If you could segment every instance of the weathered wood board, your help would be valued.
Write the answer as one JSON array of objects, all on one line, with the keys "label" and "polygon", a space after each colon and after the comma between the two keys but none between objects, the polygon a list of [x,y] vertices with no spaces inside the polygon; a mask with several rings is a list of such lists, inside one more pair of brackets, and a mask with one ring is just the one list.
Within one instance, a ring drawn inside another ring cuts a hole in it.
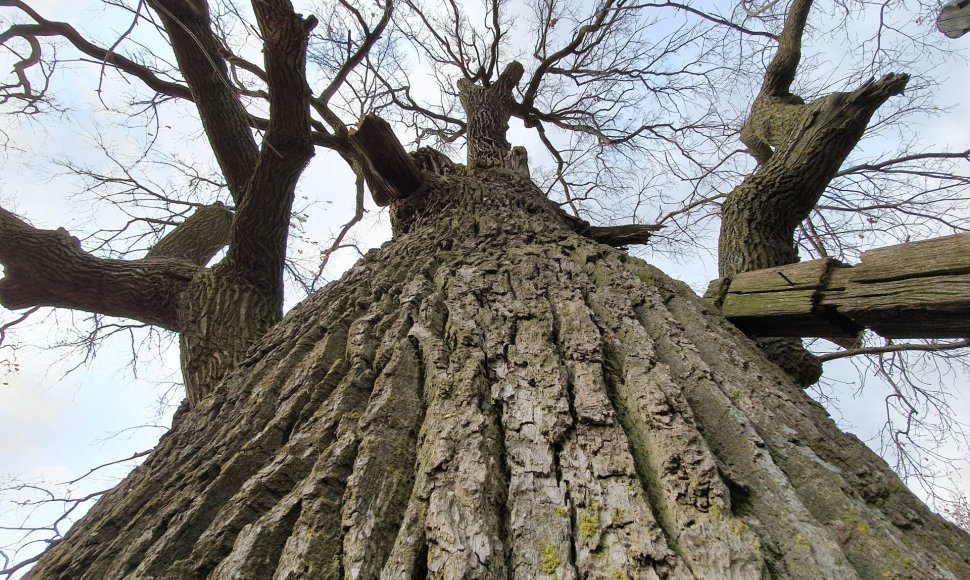
[{"label": "weathered wood board", "polygon": [[718,304],[725,316],[747,333],[761,336],[852,337],[865,326],[888,338],[955,338],[970,337],[970,234],[959,234],[935,239],[887,247],[863,253],[861,264],[849,267],[829,258],[739,274],[727,279],[715,280],[708,294]]}]

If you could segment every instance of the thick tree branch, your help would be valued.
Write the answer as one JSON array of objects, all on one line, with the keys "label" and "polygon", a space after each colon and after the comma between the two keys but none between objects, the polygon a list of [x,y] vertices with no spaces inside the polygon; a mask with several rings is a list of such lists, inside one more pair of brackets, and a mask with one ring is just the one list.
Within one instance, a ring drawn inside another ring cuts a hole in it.
[{"label": "thick tree branch", "polygon": [[179,259],[203,268],[228,242],[233,215],[223,204],[218,202],[214,204],[200,207],[194,213],[155,244],[147,254],[145,258],[157,258],[166,257]]},{"label": "thick tree branch", "polygon": [[587,234],[590,238],[601,243],[615,247],[624,247],[632,245],[642,245],[647,243],[654,233],[660,230],[662,226],[651,224],[626,224],[614,226],[591,226]]},{"label": "thick tree branch", "polygon": [[305,75],[307,45],[310,32],[317,22],[312,15],[305,20],[296,14],[288,0],[254,0],[253,5],[264,42],[265,69],[270,98],[270,119],[246,195],[237,206],[237,214],[232,226],[227,262],[229,266],[273,302],[282,307],[282,277],[290,215],[297,181],[314,153],[309,105],[311,96]]},{"label": "thick tree branch", "polygon": [[[808,216],[848,155],[860,140],[873,113],[891,96],[901,93],[909,79],[907,75],[893,74],[876,81],[871,81],[849,94],[835,93],[799,109],[800,114],[789,117],[798,123],[787,127],[775,152],[764,159],[758,170],[746,178],[730,195],[722,208],[722,221],[719,242],[719,268],[721,276],[790,264],[799,260],[794,241],[794,231]],[[771,358],[803,385],[813,384],[821,373],[821,364],[801,346],[800,339],[760,339],[759,344]]]},{"label": "thick tree branch", "polygon": [[0,282],[0,303],[10,309],[44,306],[61,307],[133,319],[173,330],[179,330],[177,311],[178,296],[199,269],[185,261],[171,259],[149,259],[133,261],[101,259],[84,252],[76,238],[71,237],[65,230],[40,230],[29,225],[10,212],[0,208],[0,261],[5,269],[5,277]]},{"label": "thick tree branch", "polygon": [[[798,262],[798,256],[794,241],[794,231],[809,215],[849,154],[861,138],[872,115],[890,96],[902,93],[909,77],[901,74],[888,75],[878,81],[870,81],[851,93],[834,93],[809,104],[789,92],[801,57],[801,42],[812,0],[794,0],[788,12],[777,51],[767,68],[761,89],[752,104],[749,116],[741,130],[740,138],[760,167],[734,189],[722,208],[722,221],[719,242],[719,272],[723,276]],[[769,357],[804,386],[814,383],[821,373],[821,365],[802,345],[799,339],[759,339],[759,344]]]},{"label": "thick tree branch", "polygon": [[504,69],[497,80],[487,88],[477,85],[468,78],[459,79],[457,83],[461,103],[467,118],[467,160],[469,167],[479,164],[484,166],[495,165],[504,165],[511,150],[511,146],[507,140],[508,123],[515,105],[512,92],[524,73],[524,68],[518,61],[512,61]]},{"label": "thick tree branch", "polygon": [[877,81],[871,81],[851,93],[835,93],[815,102],[805,111],[796,130],[765,164],[747,178],[732,192],[724,206],[719,250],[721,276],[727,276],[735,273],[787,264],[797,260],[793,242],[793,231],[808,215],[839,168],[861,137],[873,113],[891,96],[901,94],[909,78],[906,74],[890,74]]},{"label": "thick tree branch", "polygon": [[572,230],[597,242],[619,248],[624,248],[631,245],[642,245],[647,243],[654,233],[661,230],[663,226],[654,224],[627,224],[612,226],[592,226],[585,220],[569,213],[556,204],[552,204],[556,212],[560,217]]},{"label": "thick tree branch", "polygon": [[802,39],[807,19],[813,0],[794,0],[788,12],[782,32],[778,38],[779,46],[766,71],[760,94],[779,97],[788,95],[798,67],[800,62]]},{"label": "thick tree branch", "polygon": [[209,10],[206,0],[149,0],[149,4],[159,15],[168,35],[180,69],[188,84],[199,112],[205,132],[236,204],[240,204],[258,157],[258,150],[250,128],[250,117],[240,101],[230,81],[226,64],[222,56],[222,47],[211,29]]},{"label": "thick tree branch", "polygon": [[402,199],[411,195],[421,184],[423,180],[419,169],[395,135],[389,124],[375,114],[368,114],[361,119],[356,130],[350,135],[350,139],[360,155],[362,173],[377,205],[386,206],[394,199]]},{"label": "thick tree branch", "polygon": [[800,61],[802,36],[813,0],[794,0],[789,10],[782,33],[779,37],[779,46],[765,73],[762,86],[751,107],[749,116],[741,130],[740,139],[760,164],[767,162],[775,149],[779,148],[795,130],[807,107],[801,98],[789,92]]}]

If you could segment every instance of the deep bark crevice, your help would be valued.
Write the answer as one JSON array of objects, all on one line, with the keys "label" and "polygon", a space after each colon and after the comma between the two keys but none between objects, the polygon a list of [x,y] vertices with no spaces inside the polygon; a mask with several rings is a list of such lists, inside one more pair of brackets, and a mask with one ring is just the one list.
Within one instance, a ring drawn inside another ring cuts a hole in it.
[{"label": "deep bark crevice", "polygon": [[[565,305],[557,301],[549,287],[542,292],[549,311],[551,324],[549,341],[554,345],[556,354],[561,366],[560,371],[563,375],[569,423],[565,430],[552,443],[552,456],[555,481],[563,490],[562,497],[564,509],[567,513],[569,521],[566,550],[566,560],[563,566],[566,570],[566,574],[579,574],[577,563],[577,540],[579,532],[576,521],[577,515],[568,480],[563,471],[562,457],[568,443],[578,437],[580,418],[576,408],[575,369],[569,364],[577,362],[575,353],[569,353],[562,334],[562,317],[565,311]],[[571,279],[570,273],[560,269],[556,275]],[[557,552],[562,553],[561,547]]]},{"label": "deep bark crevice", "polygon": [[[952,526],[934,514],[922,510],[916,536],[892,531],[890,513],[915,515],[913,508],[920,503],[904,487],[884,462],[863,459],[874,455],[855,436],[841,433],[820,405],[792,389],[789,384],[770,373],[762,373],[746,389],[731,388],[723,391],[748,417],[759,417],[753,424],[763,436],[766,448],[791,482],[802,503],[839,543],[858,574],[864,578],[885,574],[919,578],[924,573],[933,577],[948,577],[939,567],[939,561],[924,560],[924,555],[900,558],[902,544],[911,546],[932,544],[944,560],[959,566],[970,564],[970,557],[955,558],[945,529]],[[873,503],[866,487],[881,490],[877,495],[895,499],[893,509],[884,511],[879,502]],[[705,358],[713,360],[715,345],[695,338],[694,343]],[[691,335],[700,338],[709,324],[721,324],[713,319],[708,323],[685,325]],[[682,304],[675,304],[677,311],[696,319],[693,308]],[[714,367],[715,377],[729,370]],[[708,433],[708,439],[715,442],[723,439]],[[845,535],[847,528],[864,533]],[[753,485],[759,480],[745,478]],[[757,500],[757,490],[751,497]],[[743,358],[748,352],[737,355]]]},{"label": "deep bark crevice", "polygon": [[[509,516],[510,506],[508,499],[508,486],[504,487],[505,492],[496,514],[503,537],[511,538],[513,532]],[[511,481],[511,469],[508,463],[508,456],[504,436],[497,438],[500,461],[499,469],[501,481],[506,482]],[[495,430],[504,435],[506,430],[503,419],[504,409],[500,400],[495,402],[495,415],[496,419]],[[510,543],[503,543],[503,552],[502,557],[504,561],[506,570],[515,570]]]},{"label": "deep bark crevice", "polygon": [[[684,327],[656,315],[640,319],[656,342],[660,361],[671,369],[670,373],[689,405],[691,421],[702,434],[706,453],[713,459],[706,472],[710,513],[718,520],[725,508],[742,523],[733,524],[733,533],[740,535],[755,531],[759,546],[776,555],[776,559],[767,558],[763,564],[781,572],[781,576],[798,577],[803,569],[810,569],[826,559],[840,575],[847,573],[847,569],[829,540],[819,535],[819,530],[811,524],[791,525],[784,518],[798,519],[805,509],[792,499],[792,492],[779,483],[778,468],[764,458],[764,435],[742,415],[724,403],[724,389],[737,387],[722,384],[724,379],[718,379],[705,360],[693,355],[697,343],[684,337]],[[758,484],[748,496],[743,510],[735,510],[729,487],[717,467],[721,462],[731,470],[747,473],[749,479]],[[818,557],[795,543],[800,533],[817,553]]]}]

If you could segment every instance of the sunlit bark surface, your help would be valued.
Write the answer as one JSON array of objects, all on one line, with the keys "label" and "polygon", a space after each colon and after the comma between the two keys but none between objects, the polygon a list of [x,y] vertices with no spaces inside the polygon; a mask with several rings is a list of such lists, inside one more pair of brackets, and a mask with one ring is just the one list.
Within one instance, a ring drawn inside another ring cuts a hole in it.
[{"label": "sunlit bark surface", "polygon": [[970,538],[928,511],[860,440],[840,432],[828,416],[741,334],[682,285],[637,259],[579,236],[564,227],[536,188],[518,174],[495,168],[432,178],[395,213],[401,235],[302,304],[251,348],[245,361],[192,410],[182,412],[153,455],[88,514],[33,570],[34,578],[616,578],[970,578]]}]

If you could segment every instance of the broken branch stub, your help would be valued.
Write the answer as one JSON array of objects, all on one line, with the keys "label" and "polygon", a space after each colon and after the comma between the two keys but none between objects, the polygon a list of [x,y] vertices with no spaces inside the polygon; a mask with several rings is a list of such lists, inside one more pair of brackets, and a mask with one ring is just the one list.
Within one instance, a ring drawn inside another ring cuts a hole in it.
[{"label": "broken branch stub", "polygon": [[372,112],[362,117],[356,129],[350,132],[349,139],[360,154],[362,169],[375,203],[380,206],[388,206],[391,200],[408,198],[424,182],[421,173],[396,136],[388,123]]}]

